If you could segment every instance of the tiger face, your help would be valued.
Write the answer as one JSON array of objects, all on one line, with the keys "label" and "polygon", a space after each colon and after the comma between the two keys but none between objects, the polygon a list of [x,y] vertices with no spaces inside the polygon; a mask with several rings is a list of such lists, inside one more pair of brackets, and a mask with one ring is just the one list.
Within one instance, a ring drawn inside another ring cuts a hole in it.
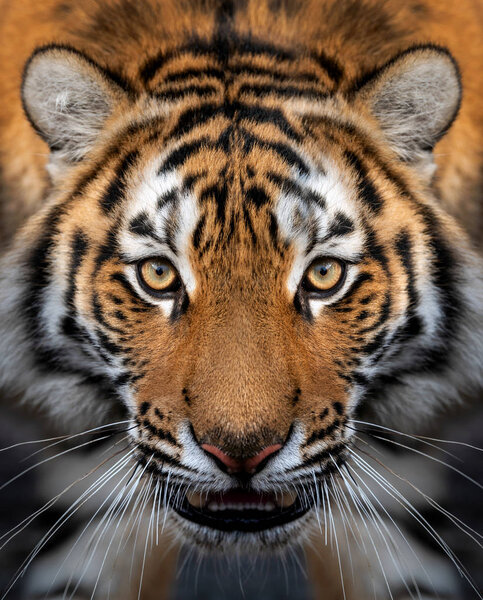
[{"label": "tiger face", "polygon": [[127,414],[129,439],[141,466],[165,492],[171,516],[186,539],[204,548],[280,548],[301,539],[310,528],[321,480],[330,480],[349,457],[356,415],[370,411],[386,424],[393,418],[422,419],[478,379],[475,357],[462,348],[476,330],[474,258],[457,226],[441,212],[430,192],[432,148],[454,120],[460,100],[458,69],[447,52],[435,47],[412,48],[361,80],[340,83],[341,73],[310,56],[289,56],[280,68],[281,49],[242,42],[220,57],[207,45],[184,46],[149,60],[140,69],[141,90],[72,49],[52,45],[36,52],[26,66],[22,95],[27,115],[51,148],[52,195],[43,213],[29,223],[7,261],[8,301],[15,311],[3,340],[21,340],[22,356],[6,357],[5,379],[54,414],[76,423],[99,424],[111,414]]}]

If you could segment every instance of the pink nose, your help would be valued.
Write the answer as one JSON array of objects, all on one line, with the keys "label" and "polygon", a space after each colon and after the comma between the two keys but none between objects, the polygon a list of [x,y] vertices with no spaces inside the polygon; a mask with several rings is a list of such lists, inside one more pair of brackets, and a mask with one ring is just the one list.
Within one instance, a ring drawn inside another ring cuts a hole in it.
[{"label": "pink nose", "polygon": [[242,460],[238,460],[231,457],[215,446],[208,444],[202,444],[201,447],[207,452],[214,456],[227,467],[229,473],[245,472],[251,474],[255,472],[258,465],[271,455],[281,449],[282,445],[280,444],[275,444],[265,448],[255,456]]}]

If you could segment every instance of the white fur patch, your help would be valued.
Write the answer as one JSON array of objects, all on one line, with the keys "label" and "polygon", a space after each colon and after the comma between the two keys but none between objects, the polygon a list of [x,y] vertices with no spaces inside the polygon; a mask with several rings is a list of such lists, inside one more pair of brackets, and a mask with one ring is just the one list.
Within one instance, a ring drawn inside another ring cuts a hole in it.
[{"label": "white fur patch", "polygon": [[[359,216],[356,202],[351,201],[351,195],[348,187],[334,165],[329,163],[324,176],[313,164],[309,176],[294,175],[297,185],[305,191],[314,193],[325,201],[325,208],[313,201],[308,202],[292,193],[282,193],[278,200],[275,213],[281,233],[295,248],[295,258],[287,282],[287,287],[290,294],[294,296],[307,269],[314,260],[320,257],[336,258],[348,262],[347,273],[345,283],[337,293],[327,299],[310,300],[311,309],[316,316],[325,305],[334,303],[341,299],[357,275],[358,271],[357,266],[351,263],[358,260],[363,250],[363,236],[358,230]],[[355,231],[344,235],[328,237],[331,224],[339,213],[354,223]],[[309,244],[314,236],[316,241],[313,248],[309,250]],[[310,160],[304,156],[305,161],[310,165]]]},{"label": "white fur patch", "polygon": [[[120,235],[120,249],[125,259],[133,263],[153,256],[166,258],[176,267],[188,294],[192,294],[196,286],[196,280],[189,259],[190,240],[199,218],[198,202],[193,194],[181,190],[181,178],[176,171],[158,174],[159,166],[163,159],[159,157],[146,168],[138,185],[129,192],[124,217],[124,228]],[[125,267],[126,276],[141,296],[147,301],[160,306],[165,315],[169,315],[173,307],[173,300],[156,299],[145,292],[138,283],[134,264]],[[138,235],[129,230],[129,222],[141,214],[145,215],[152,227],[154,237]],[[170,228],[175,229],[171,241],[175,246],[176,254],[168,242],[167,236]],[[171,193],[173,198],[160,207],[158,201]]]}]

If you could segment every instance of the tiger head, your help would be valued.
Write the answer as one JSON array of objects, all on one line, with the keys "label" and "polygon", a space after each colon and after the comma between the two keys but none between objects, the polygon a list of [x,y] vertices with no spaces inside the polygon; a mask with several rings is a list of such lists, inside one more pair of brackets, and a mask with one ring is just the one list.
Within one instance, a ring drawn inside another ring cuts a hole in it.
[{"label": "tiger head", "polygon": [[77,429],[102,424],[118,414],[129,420],[128,433],[136,460],[163,487],[173,519],[190,542],[209,548],[274,548],[298,541],[312,522],[322,481],[329,481],[349,458],[357,420],[368,414],[383,423],[428,419],[444,404],[454,402],[479,379],[477,343],[482,337],[476,302],[482,284],[475,257],[457,224],[441,210],[430,188],[433,170],[432,150],[457,115],[461,95],[458,68],[447,51],[433,46],[410,48],[373,72],[347,80],[340,65],[319,54],[298,54],[249,39],[230,42],[222,53],[214,42],[195,40],[145,60],[136,80],[114,73],[72,48],[50,45],[35,52],[26,67],[21,91],[26,114],[52,151],[48,167],[53,187],[44,209],[20,232],[2,267],[2,376],[4,384]]}]

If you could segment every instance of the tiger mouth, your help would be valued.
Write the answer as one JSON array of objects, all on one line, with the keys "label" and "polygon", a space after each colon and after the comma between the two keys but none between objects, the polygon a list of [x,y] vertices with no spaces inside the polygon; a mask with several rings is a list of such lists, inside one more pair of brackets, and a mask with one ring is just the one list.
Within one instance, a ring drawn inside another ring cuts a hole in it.
[{"label": "tiger mouth", "polygon": [[314,506],[301,500],[300,496],[293,492],[288,492],[283,494],[261,493],[254,491],[238,489],[234,489],[223,493],[216,493],[202,494],[191,492],[187,493],[180,504],[173,505],[173,509],[183,518],[200,525],[227,532],[258,532],[286,524],[299,518],[308,512]]}]

